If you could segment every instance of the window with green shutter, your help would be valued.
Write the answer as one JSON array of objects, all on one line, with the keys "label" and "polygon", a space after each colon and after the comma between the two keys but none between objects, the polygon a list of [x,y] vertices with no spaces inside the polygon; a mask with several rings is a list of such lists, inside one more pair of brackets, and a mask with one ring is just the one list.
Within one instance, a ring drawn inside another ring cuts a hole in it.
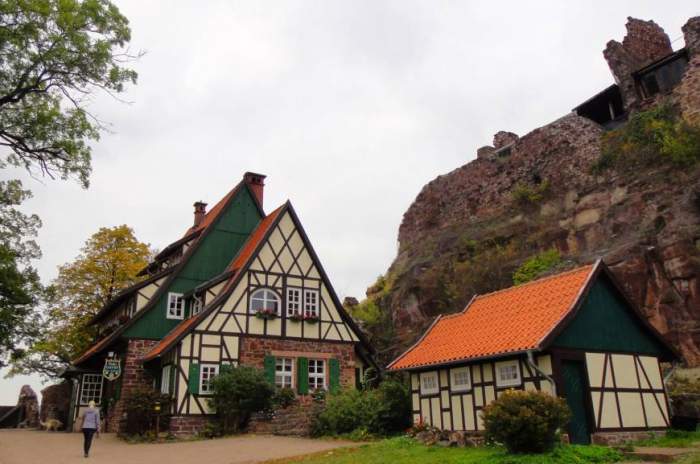
[{"label": "window with green shutter", "polygon": [[274,385],[275,381],[275,357],[267,355],[264,359],[264,374],[267,381]]},{"label": "window with green shutter", "polygon": [[200,369],[200,365],[195,363],[191,363],[189,367],[188,390],[190,394],[199,394]]},{"label": "window with green shutter", "polygon": [[329,389],[331,393],[337,393],[340,389],[340,364],[338,359],[329,359]]},{"label": "window with green shutter", "polygon": [[308,394],[308,359],[300,356],[297,360],[297,390],[300,395],[304,395]]}]

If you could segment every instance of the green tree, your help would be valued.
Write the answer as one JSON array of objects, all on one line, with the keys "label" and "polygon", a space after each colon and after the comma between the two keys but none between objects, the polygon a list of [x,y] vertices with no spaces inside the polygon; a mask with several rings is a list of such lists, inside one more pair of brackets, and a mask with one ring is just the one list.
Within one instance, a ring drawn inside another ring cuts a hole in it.
[{"label": "green tree", "polygon": [[527,259],[513,274],[513,283],[517,285],[534,280],[549,271],[556,268],[562,263],[561,256],[558,250],[553,248],[542,252]]},{"label": "green tree", "polygon": [[10,357],[14,358],[22,354],[21,340],[31,339],[37,333],[36,315],[33,310],[41,290],[38,275],[29,264],[31,259],[40,257],[39,248],[34,240],[40,223],[38,217],[22,213],[17,207],[30,196],[30,192],[23,190],[20,181],[0,181],[0,367],[4,366]]},{"label": "green tree", "polygon": [[208,401],[209,405],[214,409],[221,422],[223,433],[237,432],[243,427],[251,417],[252,413],[268,409],[272,406],[272,400],[275,393],[274,386],[267,381],[262,371],[245,366],[227,368],[212,380],[212,397]]},{"label": "green tree", "polygon": [[124,65],[134,58],[126,49],[131,34],[127,18],[120,13],[117,7],[107,0],[0,0],[0,145],[8,149],[2,156],[0,166],[12,165],[38,171],[51,177],[58,176],[63,180],[74,175],[85,188],[89,183],[91,151],[87,141],[98,139],[103,124],[85,109],[91,95],[98,89],[114,95],[123,91],[128,82],[136,83],[137,73]]},{"label": "green tree", "polygon": [[100,309],[121,290],[139,281],[137,273],[146,266],[152,254],[149,245],[137,241],[132,229],[125,225],[108,228],[102,228],[90,237],[75,260],[60,267],[58,276],[47,289],[46,303],[47,309],[44,315],[44,326],[48,328],[23,355],[14,360],[12,373],[37,372],[47,376],[55,376],[95,340],[95,329],[87,325]]}]

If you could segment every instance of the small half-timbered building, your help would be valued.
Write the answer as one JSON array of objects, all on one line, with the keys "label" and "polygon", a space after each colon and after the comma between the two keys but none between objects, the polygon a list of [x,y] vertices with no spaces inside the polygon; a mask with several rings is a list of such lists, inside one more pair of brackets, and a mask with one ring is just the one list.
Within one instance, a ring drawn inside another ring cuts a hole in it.
[{"label": "small half-timbered building", "polygon": [[446,430],[478,433],[484,431],[481,410],[507,389],[540,390],[565,398],[572,412],[567,434],[573,443],[610,442],[629,439],[654,431],[663,431],[669,427],[669,409],[660,362],[677,360],[677,355],[637,311],[604,263],[600,262],[517,286],[475,297],[461,313],[438,317],[419,341],[390,364],[388,370],[410,372],[414,423],[422,422]]},{"label": "small half-timbered building", "polygon": [[371,358],[371,349],[358,328],[343,308],[290,202],[267,214],[262,210],[263,175],[246,173],[243,180],[208,213],[204,203],[195,203],[195,222],[182,238],[165,248],[143,272],[149,275],[141,282],[123,291],[103,308],[92,322],[100,327],[102,338],[76,360],[66,376],[74,377],[73,414],[74,419],[90,400],[95,400],[106,411],[108,429],[120,432],[125,422],[124,397],[146,385],[172,397],[170,430],[182,434],[194,433],[206,424],[213,412],[208,406],[211,379],[230,366],[247,365],[263,369],[271,384],[293,389],[304,403],[315,390],[355,386]]}]

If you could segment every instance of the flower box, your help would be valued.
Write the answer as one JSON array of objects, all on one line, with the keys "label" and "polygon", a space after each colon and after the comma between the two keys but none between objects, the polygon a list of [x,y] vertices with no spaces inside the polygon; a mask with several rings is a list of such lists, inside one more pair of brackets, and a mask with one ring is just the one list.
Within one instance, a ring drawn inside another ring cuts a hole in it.
[{"label": "flower box", "polygon": [[294,313],[290,315],[289,314],[288,319],[291,321],[296,322],[300,322],[317,323],[319,320],[318,316],[304,315],[300,313]]},{"label": "flower box", "polygon": [[255,312],[255,316],[260,319],[269,320],[270,320],[274,319],[278,317],[277,313],[274,309],[266,308],[264,309],[260,309]]}]

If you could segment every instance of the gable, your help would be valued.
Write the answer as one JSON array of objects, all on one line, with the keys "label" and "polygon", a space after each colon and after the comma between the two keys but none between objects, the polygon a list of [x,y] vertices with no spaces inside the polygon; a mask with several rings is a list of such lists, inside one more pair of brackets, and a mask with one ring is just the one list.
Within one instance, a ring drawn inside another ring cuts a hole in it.
[{"label": "gable", "polygon": [[[249,260],[249,266],[240,270],[241,274],[237,276],[236,283],[220,306],[199,323],[196,330],[202,330],[229,333],[244,333],[257,335],[333,341],[354,342],[359,341],[359,337],[343,317],[332,289],[325,279],[313,252],[306,240],[302,230],[296,224],[290,208],[286,207]],[[320,321],[316,322],[294,321],[286,317],[287,291],[291,288],[318,292]],[[282,305],[280,317],[272,320],[263,320],[250,313],[249,308],[251,294],[256,290],[263,287],[271,289],[279,296]]]},{"label": "gable", "polygon": [[605,275],[601,273],[589,290],[578,312],[551,344],[556,347],[596,351],[608,351],[638,353],[662,356],[669,352],[644,325],[640,318],[628,304]]},{"label": "gable", "polygon": [[160,339],[182,321],[177,319],[167,319],[166,314],[167,299],[170,292],[184,293],[222,273],[241,248],[262,217],[254,199],[247,188],[240,188],[234,197],[212,226],[201,237],[196,249],[159,297],[155,305],[125,332],[125,337]]}]

